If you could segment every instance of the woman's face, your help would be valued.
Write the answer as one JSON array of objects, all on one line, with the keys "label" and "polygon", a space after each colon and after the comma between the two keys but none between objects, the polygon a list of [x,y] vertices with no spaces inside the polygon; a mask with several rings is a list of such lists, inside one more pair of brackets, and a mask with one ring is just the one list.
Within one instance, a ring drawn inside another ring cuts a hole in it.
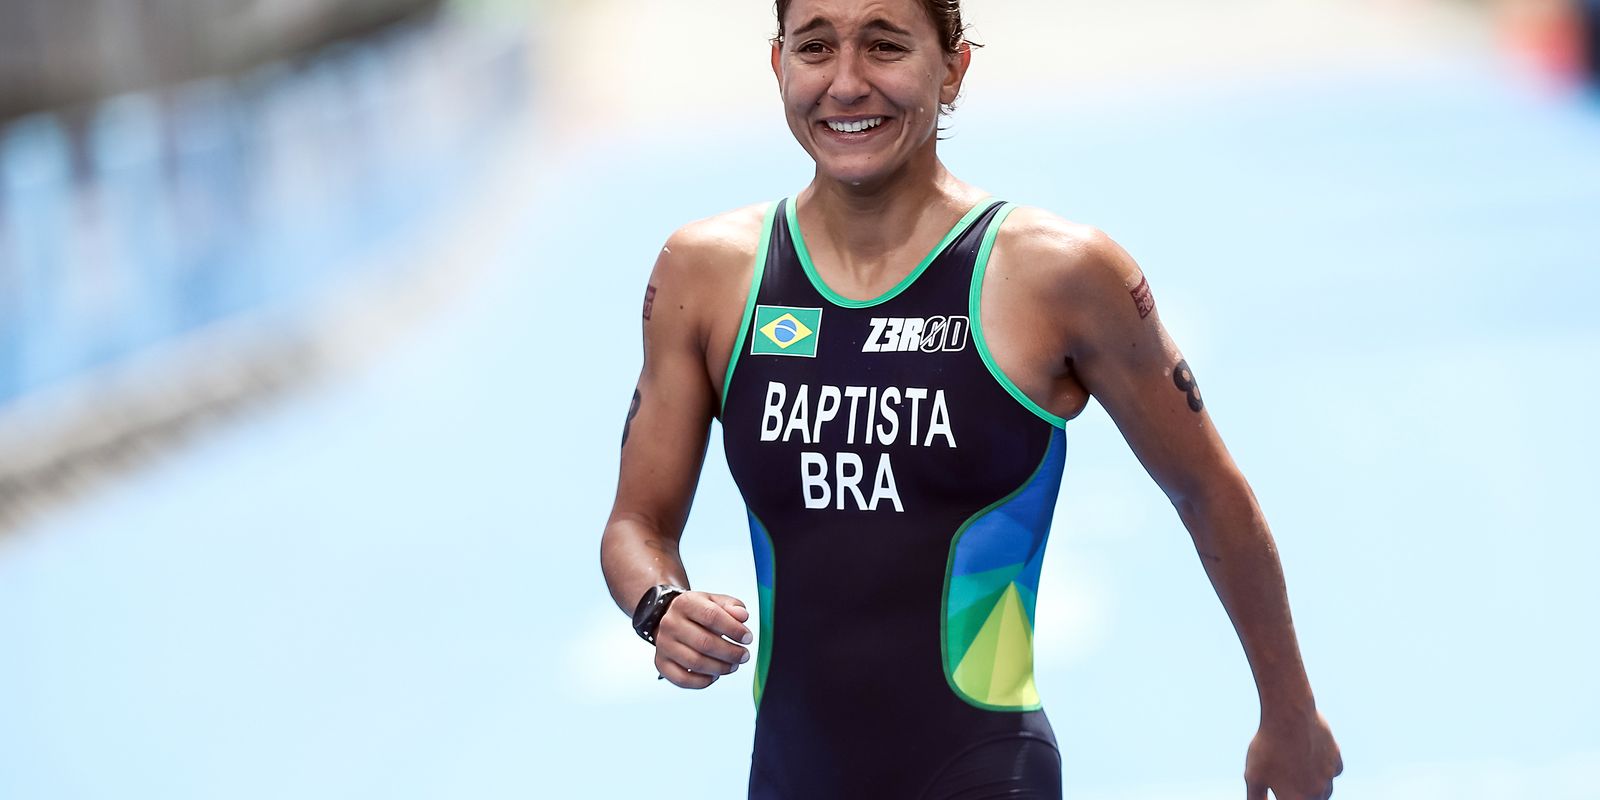
[{"label": "woman's face", "polygon": [[940,103],[954,102],[971,55],[965,49],[957,56],[946,55],[933,22],[919,0],[793,0],[783,21],[784,40],[773,47],[772,66],[777,76],[789,126],[802,147],[813,157],[822,175],[854,185],[871,184],[896,172],[923,148],[934,146]]}]

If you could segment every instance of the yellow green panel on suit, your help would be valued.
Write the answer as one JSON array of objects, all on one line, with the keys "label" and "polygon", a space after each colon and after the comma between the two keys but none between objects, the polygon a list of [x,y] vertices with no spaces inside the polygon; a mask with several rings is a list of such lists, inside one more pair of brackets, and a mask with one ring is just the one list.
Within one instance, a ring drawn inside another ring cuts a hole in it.
[{"label": "yellow green panel on suit", "polygon": [[1032,706],[1040,703],[1032,672],[1032,631],[1015,585],[1005,590],[955,672],[954,681],[966,694],[988,704],[1004,706]]},{"label": "yellow green panel on suit", "polygon": [[948,684],[956,694],[972,705],[994,710],[1029,710],[1043,707],[1033,677],[1033,636],[1039,577],[1065,449],[1065,439],[1061,429],[1053,429],[1048,450],[1029,480],[1010,494],[966,520],[951,543],[943,602],[942,660]]}]

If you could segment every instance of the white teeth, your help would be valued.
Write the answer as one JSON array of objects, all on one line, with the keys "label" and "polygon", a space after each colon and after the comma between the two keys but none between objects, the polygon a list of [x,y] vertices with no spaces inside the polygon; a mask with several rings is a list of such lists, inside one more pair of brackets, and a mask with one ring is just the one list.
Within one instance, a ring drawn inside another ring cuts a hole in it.
[{"label": "white teeth", "polygon": [[879,117],[852,122],[842,122],[828,121],[827,124],[833,131],[844,133],[850,133],[859,132],[879,126],[884,122],[884,118]]}]

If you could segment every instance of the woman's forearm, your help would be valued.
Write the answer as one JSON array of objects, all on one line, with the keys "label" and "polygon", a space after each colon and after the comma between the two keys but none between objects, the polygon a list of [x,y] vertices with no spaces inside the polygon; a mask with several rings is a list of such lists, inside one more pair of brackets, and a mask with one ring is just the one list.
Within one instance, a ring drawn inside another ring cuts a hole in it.
[{"label": "woman's forearm", "polygon": [[1180,502],[1178,508],[1214,589],[1235,627],[1254,675],[1260,699],[1263,719],[1304,717],[1315,713],[1315,704],[1294,631],[1282,567],[1272,535],[1250,489],[1240,479],[1239,485],[1217,490],[1204,497]]},{"label": "woman's forearm", "polygon": [[656,527],[640,519],[621,517],[613,520],[605,529],[601,543],[601,560],[602,570],[615,603],[630,617],[643,594],[654,585],[666,583],[691,588],[680,556],[677,541],[660,533]]}]

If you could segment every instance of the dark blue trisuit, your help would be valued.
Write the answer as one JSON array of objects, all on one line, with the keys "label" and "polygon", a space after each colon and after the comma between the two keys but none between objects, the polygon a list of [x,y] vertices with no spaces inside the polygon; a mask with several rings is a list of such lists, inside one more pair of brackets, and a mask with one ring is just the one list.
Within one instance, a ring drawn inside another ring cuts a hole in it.
[{"label": "dark blue trisuit", "polygon": [[983,339],[978,300],[987,258],[1009,205],[987,199],[972,210],[904,281],[877,299],[856,302],[833,293],[817,275],[801,238],[792,198],[769,207],[739,339],[724,382],[722,416],[727,462],[747,504],[759,587],[759,643],[754,689],[757,714],[748,797],[761,800],[1060,798],[1062,760],[1035,686],[1032,665],[1033,621],[1040,570],[1065,456],[1064,421],[1031,401],[997,369]]}]

